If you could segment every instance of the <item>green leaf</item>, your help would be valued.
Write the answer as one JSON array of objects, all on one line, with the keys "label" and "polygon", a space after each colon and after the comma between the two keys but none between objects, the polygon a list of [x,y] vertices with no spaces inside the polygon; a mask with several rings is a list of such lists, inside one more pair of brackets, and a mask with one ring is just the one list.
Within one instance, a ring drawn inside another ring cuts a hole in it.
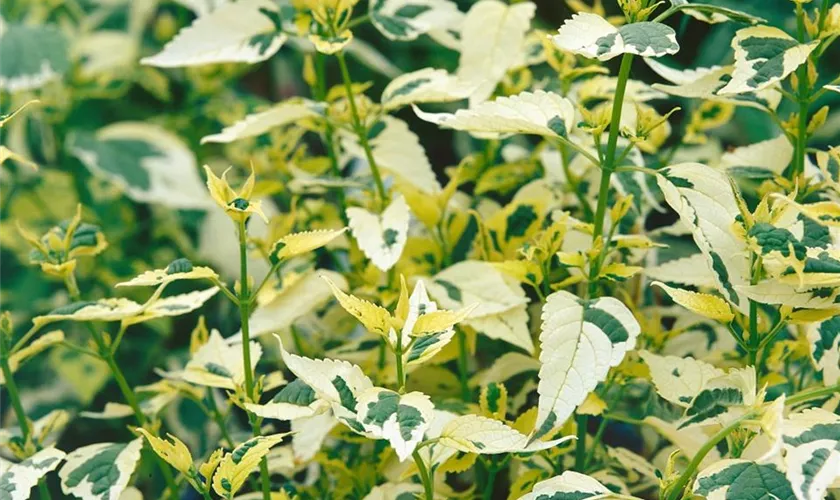
[{"label": "green leaf", "polygon": [[74,451],[66,456],[66,462],[59,472],[61,480],[61,487],[64,494],[92,500],[117,500],[122,492],[126,487],[140,457],[143,440],[139,438],[127,443],[101,443],[85,446]]},{"label": "green leaf", "polygon": [[358,420],[364,427],[365,431],[376,437],[388,440],[399,458],[402,462],[410,456],[431,424],[434,407],[427,395],[417,392],[402,394],[380,388],[373,388],[364,392],[359,399]]},{"label": "green leaf", "polygon": [[68,52],[69,43],[63,33],[54,25],[39,25],[27,26],[15,24],[6,24],[0,28],[0,89],[12,92],[31,90],[39,88],[49,81],[59,78],[71,67]]}]

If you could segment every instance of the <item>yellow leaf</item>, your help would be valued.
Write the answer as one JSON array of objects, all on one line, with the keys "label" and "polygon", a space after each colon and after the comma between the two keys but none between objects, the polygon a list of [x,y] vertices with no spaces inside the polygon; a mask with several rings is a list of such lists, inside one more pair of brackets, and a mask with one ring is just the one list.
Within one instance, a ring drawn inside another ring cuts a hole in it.
[{"label": "yellow leaf", "polygon": [[213,488],[215,492],[224,498],[231,499],[241,487],[249,475],[256,470],[262,458],[269,452],[270,448],[282,441],[289,433],[281,433],[265,436],[259,436],[252,438],[236,447],[232,452],[225,454],[213,477]]},{"label": "yellow leaf", "polygon": [[347,227],[337,230],[320,230],[300,232],[286,235],[275,243],[272,248],[271,255],[272,261],[279,261],[310,252],[327,244],[344,233]]},{"label": "yellow leaf", "polygon": [[607,404],[598,396],[594,392],[589,394],[584,402],[577,409],[578,414],[587,415],[601,415],[607,408]]},{"label": "yellow leaf", "polygon": [[696,313],[709,318],[725,322],[730,322],[735,317],[728,303],[721,298],[710,294],[701,293],[670,287],[661,282],[656,281],[651,284],[661,288],[678,304]]},{"label": "yellow leaf", "polygon": [[412,336],[424,336],[448,330],[458,323],[464,320],[477,305],[475,304],[458,311],[453,311],[443,310],[430,312],[420,316],[415,323],[412,332]]},{"label": "yellow leaf", "polygon": [[358,319],[370,332],[387,338],[391,329],[391,317],[388,311],[380,306],[371,303],[367,301],[345,293],[338,288],[332,281],[324,276],[322,276],[329,286],[341,306],[349,313]]},{"label": "yellow leaf", "polygon": [[184,443],[174,436],[170,434],[168,436],[171,442],[157,437],[151,434],[143,428],[136,428],[136,431],[143,435],[149,443],[155,453],[174,468],[183,474],[187,474],[193,466],[193,459],[189,450]]}]

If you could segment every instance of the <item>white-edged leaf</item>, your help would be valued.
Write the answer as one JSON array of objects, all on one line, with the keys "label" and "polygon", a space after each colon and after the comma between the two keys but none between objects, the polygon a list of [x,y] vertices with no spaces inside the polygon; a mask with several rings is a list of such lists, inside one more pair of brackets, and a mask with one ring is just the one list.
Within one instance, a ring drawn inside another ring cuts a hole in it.
[{"label": "white-edged leaf", "polygon": [[558,291],[549,296],[543,308],[540,341],[541,347],[538,391],[539,395],[538,414],[536,423],[537,435],[542,434],[564,422],[574,410],[599,383],[605,379],[610,368],[619,364],[628,350],[632,349],[640,332],[640,326],[630,310],[615,298],[605,297],[590,301],[583,300],[565,291]]},{"label": "white-edged leaf", "polygon": [[170,283],[179,280],[189,280],[212,279],[218,278],[218,276],[211,268],[203,266],[193,266],[189,260],[183,258],[172,261],[166,268],[146,271],[128,281],[122,282],[114,286],[119,287],[156,286]]},{"label": "white-edged leaf", "polygon": [[828,386],[840,383],[840,315],[818,323],[809,323],[805,328],[807,338],[811,345],[810,355],[815,365],[823,373],[823,382]]},{"label": "white-edged leaf", "polygon": [[758,494],[758,498],[775,499],[791,499],[795,498],[793,491],[783,472],[775,464],[761,464],[745,460],[727,459],[714,464],[699,473],[693,485],[693,493],[712,500],[751,498]]},{"label": "white-edged leaf", "polygon": [[759,91],[783,79],[804,62],[820,42],[816,41],[806,44],[802,44],[778,28],[766,26],[758,26],[738,30],[732,41],[732,47],[735,53],[735,69],[728,84],[717,92],[722,95]]},{"label": "white-edged leaf", "polygon": [[0,496],[5,500],[26,500],[30,498],[32,488],[48,473],[57,468],[65,456],[64,452],[54,447],[50,447],[39,451],[26,459],[18,463],[10,463],[0,458]]},{"label": "white-edged leaf", "polygon": [[241,120],[224,128],[221,132],[202,137],[201,143],[229,143],[240,139],[262,135],[274,129],[298,122],[310,118],[316,118],[322,116],[324,111],[323,106],[313,101],[305,99],[292,99],[274,105],[268,109],[247,115]]},{"label": "white-edged leaf", "polygon": [[509,97],[500,97],[493,101],[484,102],[473,108],[460,110],[453,114],[447,113],[426,113],[414,108],[420,118],[447,128],[466,131],[480,137],[496,136],[511,134],[533,134],[548,137],[566,137],[572,130],[575,125],[575,107],[569,100],[551,92],[538,90],[533,92],[528,91]]},{"label": "white-edged leaf", "polygon": [[282,433],[254,437],[237,446],[232,452],[226,453],[215,472],[212,483],[214,491],[224,498],[231,499],[242,486],[250,474],[256,471],[262,458],[266,456],[271,448],[282,441],[289,433]]},{"label": "white-edged leaf", "polygon": [[605,61],[625,53],[649,57],[657,57],[678,52],[679,48],[674,30],[665,24],[654,22],[639,22],[616,27],[597,14],[587,13],[579,13],[566,20],[552,40],[557,47],[589,58],[595,58]]},{"label": "white-edged leaf", "polygon": [[377,215],[358,207],[352,207],[347,209],[348,224],[360,248],[376,267],[383,271],[390,269],[399,259],[407,240],[410,218],[409,207],[401,195],[394,198],[381,215]]},{"label": "white-edged leaf", "polygon": [[458,310],[478,304],[468,315],[468,319],[476,318],[505,312],[521,305],[525,305],[529,302],[523,290],[519,287],[514,288],[509,285],[504,274],[489,263],[478,261],[463,261],[441,271],[425,284],[429,293],[442,309],[453,310]]},{"label": "white-edged leaf", "polygon": [[658,394],[668,401],[678,406],[687,407],[698,393],[705,387],[709,380],[724,375],[723,371],[707,363],[689,357],[685,358],[674,356],[659,356],[643,349],[639,354],[649,368],[651,376]]},{"label": "white-edged leaf", "polygon": [[435,103],[455,101],[467,98],[472,92],[473,86],[462,81],[456,76],[441,69],[431,68],[425,68],[401,75],[392,80],[383,91],[381,98],[381,104],[387,112],[410,104],[423,103]]},{"label": "white-edged leaf", "polygon": [[807,500],[824,498],[827,490],[840,478],[840,417],[821,408],[811,408],[799,413],[792,414],[783,422],[783,446],[785,450],[784,460],[786,468],[786,475],[798,500]]},{"label": "white-edged leaf", "polygon": [[[65,338],[64,332],[60,330],[56,330],[43,334],[31,341],[30,343],[16,351],[9,357],[8,363],[11,373],[15,373],[22,365],[36,355],[51,347],[63,342]],[[5,377],[3,373],[0,373],[0,387],[5,383]]]},{"label": "white-edged leaf", "polygon": [[[406,122],[386,114],[376,126],[372,128],[368,138],[374,159],[379,167],[396,176],[402,181],[409,182],[424,192],[432,194],[439,192],[441,188],[424,149],[417,135],[411,131]],[[364,158],[365,154],[355,135],[346,133],[342,142],[348,153],[359,158]]]},{"label": "white-edged leaf", "polygon": [[686,408],[684,417],[678,425],[678,429],[710,425],[725,425],[755,403],[757,395],[756,375],[753,366],[740,369],[732,369],[726,374],[709,379],[701,390],[694,397]]},{"label": "white-edged leaf", "polygon": [[160,204],[171,208],[184,209],[205,209],[212,206],[212,202],[198,173],[195,155],[180,138],[159,126],[141,122],[119,122],[107,126],[94,133],[74,132],[68,140],[67,150],[82,162],[94,175],[105,178],[123,189],[128,197],[139,202]]},{"label": "white-edged leaf", "polygon": [[413,452],[417,445],[422,439],[425,432],[430,426],[433,415],[434,406],[428,396],[419,392],[412,392],[405,394],[399,394],[390,390],[376,387],[366,390],[358,399],[358,421],[370,435],[388,440],[401,462],[406,460]]},{"label": "white-edged leaf", "polygon": [[715,279],[711,271],[707,266],[705,256],[701,253],[696,253],[690,256],[674,259],[652,267],[646,268],[645,273],[649,278],[665,282],[700,287],[715,287]]},{"label": "white-edged leaf", "polygon": [[749,284],[749,263],[745,243],[734,234],[730,228],[740,214],[734,194],[731,189],[729,180],[724,172],[698,163],[683,163],[662,169],[657,177],[657,182],[665,197],[666,201],[679,215],[682,222],[691,229],[694,240],[706,259],[708,267],[714,275],[718,291],[740,311],[746,313],[748,308],[748,299],[737,287]]},{"label": "white-edged leaf", "polygon": [[149,304],[143,306],[142,313],[128,318],[122,319],[126,325],[130,325],[162,317],[173,317],[189,313],[198,309],[202,306],[219,291],[219,287],[212,287],[210,288],[166,297],[154,300]]},{"label": "white-edged leaf", "polygon": [[[238,344],[229,344],[215,328],[210,334],[208,341],[195,352],[180,375],[183,380],[199,385],[233,390],[244,382],[244,362],[242,356],[242,346]],[[261,345],[255,341],[250,342],[252,371],[258,362],[262,353]]]},{"label": "white-edged leaf", "polygon": [[261,417],[282,420],[293,420],[310,417],[324,412],[329,409],[329,404],[317,398],[316,392],[302,380],[298,379],[284,386],[271,400],[263,404],[246,403],[245,406],[247,410]]},{"label": "white-edged leaf", "polygon": [[498,420],[477,415],[466,415],[455,418],[446,424],[440,434],[440,444],[447,447],[466,453],[489,454],[534,452],[554,447],[573,438],[569,436],[549,441],[529,440],[528,436]]},{"label": "white-edged leaf", "polygon": [[67,38],[56,26],[44,24],[38,25],[24,25],[8,23],[0,19],[0,89],[12,92],[26,91],[39,88],[48,82],[61,77],[70,67]]},{"label": "white-edged leaf", "polygon": [[143,443],[143,439],[139,438],[127,443],[99,443],[78,448],[65,457],[65,463],[59,472],[62,490],[65,495],[72,495],[85,500],[118,500],[122,492],[126,487],[140,458],[140,453]]},{"label": "white-edged leaf", "polygon": [[355,420],[358,410],[358,401],[363,392],[373,387],[372,382],[357,365],[345,361],[328,359],[312,359],[289,353],[284,348],[280,338],[275,335],[279,343],[283,360],[287,368],[315,392],[318,398],[323,399],[330,403],[336,416],[349,425],[356,424],[362,426]]},{"label": "white-edged leaf", "polygon": [[461,27],[461,51],[457,76],[463,81],[476,86],[470,100],[470,107],[487,100],[509,69],[524,64],[525,58],[526,35],[537,6],[528,0],[509,5],[497,0],[482,0],[472,5],[465,18]]},{"label": "white-edged leaf", "polygon": [[272,17],[279,17],[276,4],[268,0],[241,0],[222,5],[208,14],[200,16],[189,26],[182,29],[158,54],[141,59],[141,64],[162,67],[177,67],[232,62],[256,63],[271,57],[283,44],[288,37],[279,31]]},{"label": "white-edged leaf", "polygon": [[[328,284],[319,276],[325,276],[341,290],[347,290],[348,286],[346,279],[343,275],[329,270],[318,269],[292,280],[284,282],[283,287],[269,300],[265,303],[258,305],[249,320],[251,338],[270,333],[285,330],[300,318],[322,307],[333,295]],[[238,333],[232,338],[240,338]]]},{"label": "white-edged leaf", "polygon": [[651,58],[644,58],[645,63],[658,74],[674,85],[668,85],[656,83],[652,87],[667,94],[680,97],[715,101],[753,108],[775,110],[782,99],[782,95],[779,91],[778,84],[769,86],[757,92],[728,95],[720,95],[716,93],[730,81],[734,66],[701,68],[678,70],[667,66]]},{"label": "white-edged leaf", "polygon": [[407,41],[415,40],[420,35],[436,29],[445,29],[462,15],[454,2],[447,0],[372,0],[370,4],[369,13],[372,24],[389,40]]},{"label": "white-edged leaf", "polygon": [[790,164],[793,157],[794,149],[786,135],[782,134],[774,138],[734,149],[723,154],[720,161],[721,166],[731,170],[736,175],[740,172],[748,173],[756,169],[770,172],[780,176]]},{"label": "white-edged leaf", "polygon": [[520,500],[538,500],[558,498],[574,498],[578,499],[593,498],[601,498],[610,494],[611,490],[592,477],[572,471],[567,471],[562,474],[539,482],[535,485],[530,493],[520,497]]}]

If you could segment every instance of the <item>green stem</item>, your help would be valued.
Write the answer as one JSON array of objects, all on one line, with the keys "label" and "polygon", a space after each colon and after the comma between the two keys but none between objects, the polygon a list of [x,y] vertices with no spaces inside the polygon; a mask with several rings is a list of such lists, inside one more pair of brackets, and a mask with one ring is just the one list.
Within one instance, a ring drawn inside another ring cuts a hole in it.
[{"label": "green stem", "polygon": [[[335,146],[334,139],[335,130],[332,124],[327,120],[325,122],[324,141],[328,157],[330,161],[330,166],[331,172],[336,179],[341,179],[342,177]],[[313,89],[313,94],[318,101],[324,101],[326,98],[326,80],[325,57],[322,53],[316,53],[315,59],[316,84]],[[345,194],[343,188],[338,188],[336,196],[340,209],[340,216],[346,226],[347,223]]]},{"label": "green stem", "polygon": [[488,475],[487,475],[485,487],[482,494],[482,500],[492,500],[494,490],[495,486],[495,479],[499,469],[493,461],[489,459],[489,464],[487,467]]},{"label": "green stem", "polygon": [[705,457],[717,444],[728,436],[733,431],[740,427],[743,421],[751,419],[754,416],[750,411],[735,420],[717,433],[700,448],[687,467],[680,476],[675,484],[669,488],[664,500],[677,500],[682,497],[683,490],[693,476]]},{"label": "green stem", "polygon": [[[603,235],[610,183],[610,179],[615,167],[617,141],[620,128],[621,114],[625,92],[633,60],[633,54],[623,54],[621,62],[613,103],[606,154],[602,165],[598,199],[594,221],[593,240]],[[601,259],[597,258],[590,266],[589,296],[593,296],[597,290],[597,278],[600,272]],[[605,247],[609,243],[604,241]]]},{"label": "green stem", "polygon": [[28,442],[32,432],[29,421],[26,416],[20,397],[20,393],[14,380],[9,361],[10,357],[10,352],[8,334],[11,332],[0,332],[0,368],[2,368],[6,388],[21,431],[24,443]]},{"label": "green stem", "polygon": [[588,415],[578,414],[576,418],[577,426],[577,437],[575,455],[575,470],[581,473],[585,473],[586,451],[586,442],[588,419]]},{"label": "green stem", "polygon": [[466,341],[466,335],[461,328],[456,327],[456,333],[458,345],[458,372],[461,391],[461,396],[463,401],[468,402],[471,397],[471,393],[468,381],[469,374],[468,369],[468,357]]},{"label": "green stem", "polygon": [[789,397],[785,401],[786,405],[792,405],[832,395],[835,393],[840,392],[840,384],[836,384],[832,386],[818,388],[800,392]]},{"label": "green stem", "polygon": [[[808,111],[810,100],[810,93],[807,68],[808,64],[807,61],[798,67],[796,73],[798,86],[796,98],[799,110],[798,115],[797,132],[793,162],[793,168],[791,174],[791,180],[796,180],[804,171],[807,142]],[[798,40],[803,43],[805,38],[804,11],[801,4],[797,2],[796,7],[798,34]]]},{"label": "green stem", "polygon": [[43,478],[38,482],[40,495],[41,500],[51,500],[51,495],[48,486],[46,482],[46,478]]},{"label": "green stem", "polygon": [[396,335],[397,337],[397,344],[395,348],[395,359],[397,375],[397,380],[398,392],[403,393],[405,389],[406,379],[403,363],[403,356],[402,333],[398,331]]},{"label": "green stem", "polygon": [[[758,352],[762,343],[758,329],[758,303],[750,299],[749,304],[749,319],[748,360],[749,365],[754,367],[758,373],[757,358]],[[752,253],[750,258],[751,280],[751,285],[756,285],[759,281],[759,273],[761,266],[760,260]]]},{"label": "green stem", "polygon": [[347,97],[353,121],[353,127],[365,152],[366,158],[373,176],[381,206],[383,210],[387,203],[387,194],[382,179],[379,168],[374,158],[367,136],[368,132],[360,117],[353,92],[351,79],[343,52],[338,52],[336,56],[338,60]]},{"label": "green stem", "polygon": [[[242,351],[245,379],[245,387],[247,398],[255,402],[259,402],[259,397],[255,394],[254,381],[254,376],[251,362],[249,317],[251,303],[250,298],[249,281],[247,261],[247,229],[244,220],[240,220],[238,226],[240,262],[240,287],[238,301],[240,313],[242,340]],[[271,500],[270,480],[267,463],[267,459],[263,457],[260,462],[260,480],[262,488],[263,500]],[[260,428],[259,419],[249,413],[249,419],[251,423],[253,437],[260,436]]]},{"label": "green stem", "polygon": [[419,472],[425,493],[426,500],[434,500],[434,486],[433,479],[422,458],[416,449],[415,450],[412,455]]}]

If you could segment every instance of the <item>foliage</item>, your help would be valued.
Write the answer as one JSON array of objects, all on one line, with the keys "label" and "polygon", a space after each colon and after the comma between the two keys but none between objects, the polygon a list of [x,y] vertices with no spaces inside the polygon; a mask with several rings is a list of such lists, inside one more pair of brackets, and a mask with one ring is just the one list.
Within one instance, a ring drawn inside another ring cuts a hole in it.
[{"label": "foliage", "polygon": [[[537,18],[535,2],[490,0],[251,0],[43,1],[9,0],[0,11],[3,307],[0,323],[0,382],[3,388],[0,499],[75,497],[84,499],[183,498],[189,493],[208,499],[433,498],[766,498],[814,500],[838,494],[840,459],[840,151],[830,105],[840,86],[830,67],[832,44],[840,35],[840,3],[796,0],[766,20],[721,2],[567,1],[575,12],[555,32]],[[679,68],[689,22],[730,37],[732,55],[703,66]],[[775,128],[772,137],[740,142],[743,116],[758,117]],[[258,90],[265,75],[289,87]],[[404,59],[415,47],[429,57]]]}]

